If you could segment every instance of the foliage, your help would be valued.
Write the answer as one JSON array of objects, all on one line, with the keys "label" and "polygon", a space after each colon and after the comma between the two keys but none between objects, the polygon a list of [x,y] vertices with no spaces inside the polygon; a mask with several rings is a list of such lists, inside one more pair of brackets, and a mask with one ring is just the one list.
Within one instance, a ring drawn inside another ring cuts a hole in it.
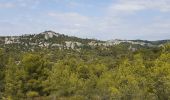
[{"label": "foliage", "polygon": [[170,98],[170,44],[167,44],[161,47],[153,48],[145,48],[139,47],[139,49],[135,51],[128,50],[128,44],[122,44],[103,49],[99,46],[95,48],[84,47],[79,51],[69,50],[47,49],[40,49],[36,51],[17,52],[10,50],[6,53],[5,49],[0,49],[0,91],[0,96],[8,100],[18,100],[28,98],[40,98],[52,97],[57,99],[82,100],[169,100]]}]

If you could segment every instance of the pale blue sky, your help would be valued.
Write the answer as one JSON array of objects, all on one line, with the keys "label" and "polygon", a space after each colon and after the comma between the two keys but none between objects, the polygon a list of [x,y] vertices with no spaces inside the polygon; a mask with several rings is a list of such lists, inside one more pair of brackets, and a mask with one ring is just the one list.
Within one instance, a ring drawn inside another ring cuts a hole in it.
[{"label": "pale blue sky", "polygon": [[94,38],[106,40],[119,38],[120,39],[142,39],[153,40],[170,39],[170,0],[0,0],[0,35],[17,35],[33,33],[39,33],[46,30],[52,30],[60,33],[82,37]]}]

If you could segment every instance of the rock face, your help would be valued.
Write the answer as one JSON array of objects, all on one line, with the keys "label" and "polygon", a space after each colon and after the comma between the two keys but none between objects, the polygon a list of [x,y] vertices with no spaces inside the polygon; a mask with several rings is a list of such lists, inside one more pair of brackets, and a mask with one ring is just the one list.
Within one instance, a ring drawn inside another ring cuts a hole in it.
[{"label": "rock face", "polygon": [[12,44],[14,42],[8,38],[5,38],[5,44]]},{"label": "rock face", "polygon": [[15,44],[13,43],[17,44],[15,43],[21,43],[19,41],[19,37],[6,37],[4,43],[7,44]]},{"label": "rock face", "polygon": [[130,40],[122,40],[116,39],[114,40],[109,40],[102,43],[96,42],[97,41],[92,41],[88,43],[90,46],[104,46],[108,47],[109,46],[118,45],[122,43],[127,43],[139,45],[152,45],[150,43],[140,42],[138,42]]},{"label": "rock face", "polygon": [[41,33],[42,34],[44,34],[44,38],[47,40],[54,37],[54,36],[57,37],[61,34],[57,33],[56,33],[52,31],[46,31]]},{"label": "rock face", "polygon": [[126,43],[135,44],[144,45],[146,43],[140,42],[136,42],[128,40],[124,40],[114,39],[116,40],[112,40],[106,41],[107,42],[103,45],[110,46],[115,45],[119,45],[121,43]]},{"label": "rock face", "polygon": [[76,46],[79,47],[83,45],[83,44],[79,42],[67,41],[64,43],[67,45],[65,45],[67,49],[71,49],[69,48],[74,49],[75,49]]}]

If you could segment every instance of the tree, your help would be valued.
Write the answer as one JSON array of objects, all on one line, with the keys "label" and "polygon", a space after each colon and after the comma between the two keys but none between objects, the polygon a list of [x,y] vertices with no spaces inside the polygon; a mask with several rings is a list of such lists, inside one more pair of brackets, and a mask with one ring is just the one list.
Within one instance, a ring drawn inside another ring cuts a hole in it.
[{"label": "tree", "polygon": [[5,84],[4,85],[5,71],[5,67],[8,60],[8,58],[5,52],[5,50],[0,48],[0,100],[4,91],[4,86]]},{"label": "tree", "polygon": [[5,82],[5,94],[7,98],[9,98],[18,99],[16,98],[22,95],[22,91],[20,78],[21,74],[20,72],[21,72],[17,65],[15,64],[15,60],[11,58],[10,58],[8,63],[6,67],[5,74],[5,80],[4,78]]},{"label": "tree", "polygon": [[167,53],[164,53],[155,61],[155,65],[152,69],[152,90],[155,95],[156,95],[159,100],[166,100],[170,99],[170,54],[169,52],[165,52]]},{"label": "tree", "polygon": [[23,68],[25,75],[24,74],[24,79],[22,81],[23,86],[23,90],[25,94],[36,93],[36,95],[46,95],[49,93],[43,89],[46,87],[44,86],[43,82],[47,79],[50,68],[50,66],[49,62],[45,59],[44,60],[43,55],[35,54],[25,54],[23,58],[20,66]]}]

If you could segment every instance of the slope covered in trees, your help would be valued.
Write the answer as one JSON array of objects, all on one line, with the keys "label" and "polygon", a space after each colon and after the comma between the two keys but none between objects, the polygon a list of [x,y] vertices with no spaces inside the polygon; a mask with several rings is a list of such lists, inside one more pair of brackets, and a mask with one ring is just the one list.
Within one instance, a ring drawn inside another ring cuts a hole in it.
[{"label": "slope covered in trees", "polygon": [[[31,51],[17,48],[18,49],[8,46],[2,46],[0,49],[0,99],[5,100],[24,100],[28,99],[43,100],[97,100],[169,100],[170,98],[170,44],[165,44],[161,46],[153,47],[134,45],[127,43],[123,43],[107,47],[98,45],[96,46],[83,46],[80,50],[74,49],[67,49],[45,48],[39,48]],[[85,42],[83,43],[87,43],[91,40],[81,40]]]}]

